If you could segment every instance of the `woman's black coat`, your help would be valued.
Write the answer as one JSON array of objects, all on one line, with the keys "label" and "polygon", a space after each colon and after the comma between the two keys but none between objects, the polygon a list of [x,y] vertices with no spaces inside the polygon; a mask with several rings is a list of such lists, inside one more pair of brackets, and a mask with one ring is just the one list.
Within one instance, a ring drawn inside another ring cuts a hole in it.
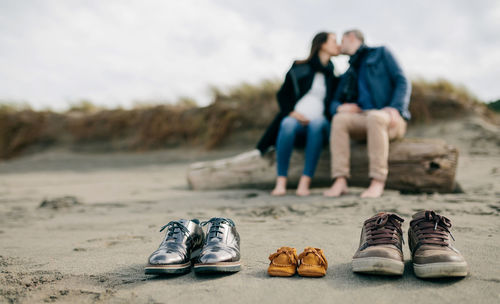
[{"label": "woman's black coat", "polygon": [[338,82],[338,78],[333,74],[334,67],[330,60],[327,66],[323,66],[320,62],[318,56],[314,56],[308,63],[294,63],[287,73],[283,84],[277,94],[277,100],[279,105],[280,111],[276,116],[258,143],[257,146],[263,156],[270,147],[275,145],[280,126],[282,120],[292,112],[298,100],[308,92],[311,87],[316,72],[320,72],[325,75],[326,89],[326,95],[324,101],[324,115],[329,122],[331,118],[329,111],[329,107],[336,89]]}]

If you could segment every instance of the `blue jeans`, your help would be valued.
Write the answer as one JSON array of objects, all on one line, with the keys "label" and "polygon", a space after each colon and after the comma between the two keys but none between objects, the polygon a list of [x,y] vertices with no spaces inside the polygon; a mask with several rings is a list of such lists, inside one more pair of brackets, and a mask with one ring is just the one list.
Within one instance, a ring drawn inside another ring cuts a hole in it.
[{"label": "blue jeans", "polygon": [[287,176],[290,158],[295,144],[296,138],[303,141],[305,140],[305,166],[303,171],[303,175],[313,178],[316,167],[323,145],[329,138],[330,127],[329,123],[325,117],[319,119],[311,120],[308,125],[304,126],[297,121],[294,117],[287,116],[282,120],[276,144],[277,156],[277,170],[278,176],[283,177]]}]

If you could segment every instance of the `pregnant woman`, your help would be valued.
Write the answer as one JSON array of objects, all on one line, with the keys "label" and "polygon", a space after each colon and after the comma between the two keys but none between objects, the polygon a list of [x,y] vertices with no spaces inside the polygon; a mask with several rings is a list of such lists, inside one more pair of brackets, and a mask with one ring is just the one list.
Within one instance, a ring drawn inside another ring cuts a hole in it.
[{"label": "pregnant woman", "polygon": [[272,146],[276,146],[277,160],[277,176],[276,185],[271,194],[277,196],[286,194],[287,177],[290,158],[294,146],[305,146],[305,166],[297,188],[296,194],[300,196],[306,196],[310,194],[309,188],[324,143],[328,140],[330,127],[329,123],[331,119],[328,110],[339,79],[334,74],[334,67],[330,58],[339,54],[339,47],[334,33],[321,32],[314,36],[309,57],[305,60],[295,61],[286,75],[285,80],[277,95],[280,111],[258,144],[258,148],[263,155]]}]

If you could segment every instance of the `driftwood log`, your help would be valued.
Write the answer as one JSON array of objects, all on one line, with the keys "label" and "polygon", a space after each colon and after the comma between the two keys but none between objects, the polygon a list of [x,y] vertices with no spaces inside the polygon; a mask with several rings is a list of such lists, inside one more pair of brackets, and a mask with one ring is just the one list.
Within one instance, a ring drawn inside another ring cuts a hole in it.
[{"label": "driftwood log", "polygon": [[[458,155],[458,149],[439,139],[404,139],[390,143],[389,164],[389,174],[386,187],[408,193],[431,192],[447,193],[456,191],[460,187],[455,183]],[[273,150],[262,157],[257,149],[233,157],[214,161],[200,162],[190,165],[187,174],[188,183],[190,188],[196,190],[205,190],[245,188],[258,188],[269,189],[274,185],[276,174],[276,165],[275,154]],[[352,186],[367,186],[369,182],[368,173],[368,161],[366,144],[353,143],[351,149],[351,177],[348,183]],[[313,186],[327,186],[331,184],[332,180],[330,176],[330,152],[325,148],[320,158],[313,182]],[[296,149],[292,154],[289,172],[289,186],[295,186],[302,172],[304,161],[304,152]]]}]

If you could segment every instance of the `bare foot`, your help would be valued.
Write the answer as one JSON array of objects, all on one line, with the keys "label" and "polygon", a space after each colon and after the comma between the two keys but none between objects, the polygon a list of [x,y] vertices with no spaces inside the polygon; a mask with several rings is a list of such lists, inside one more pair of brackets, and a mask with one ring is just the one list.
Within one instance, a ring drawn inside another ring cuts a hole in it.
[{"label": "bare foot", "polygon": [[347,181],[345,177],[338,177],[333,184],[329,189],[323,192],[324,197],[338,197],[344,194],[347,194],[348,190],[348,188]]},{"label": "bare foot", "polygon": [[284,196],[286,193],[286,188],[287,178],[285,177],[279,176],[277,178],[275,187],[271,193],[271,195],[276,196]]},{"label": "bare foot", "polygon": [[301,196],[306,196],[310,195],[310,191],[309,189],[311,182],[311,177],[303,175],[302,175],[299,181],[299,183],[296,191],[296,195]]},{"label": "bare foot", "polygon": [[381,196],[382,196],[383,192],[384,192],[385,182],[380,181],[375,179],[372,179],[370,186],[361,194],[361,198],[377,198]]}]

